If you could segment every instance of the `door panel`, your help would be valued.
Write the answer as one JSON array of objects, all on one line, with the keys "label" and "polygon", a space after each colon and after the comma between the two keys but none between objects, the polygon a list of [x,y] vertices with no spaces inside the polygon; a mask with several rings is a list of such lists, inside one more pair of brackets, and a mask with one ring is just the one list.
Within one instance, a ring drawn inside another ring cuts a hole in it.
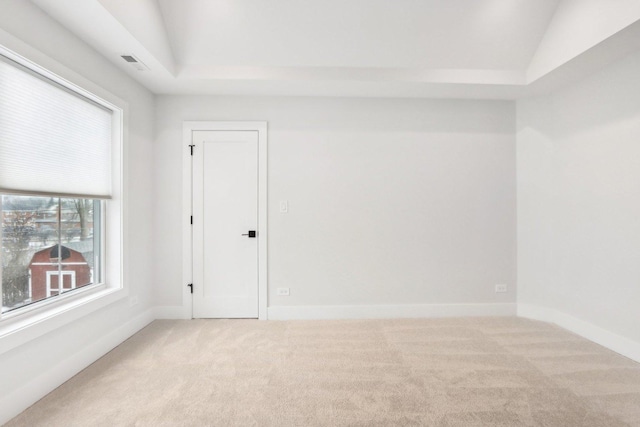
[{"label": "door panel", "polygon": [[258,244],[259,232],[255,238],[241,235],[257,229],[258,221],[258,133],[254,131],[198,131],[193,133],[194,155],[193,161],[194,263],[194,317],[217,318],[258,318]]}]

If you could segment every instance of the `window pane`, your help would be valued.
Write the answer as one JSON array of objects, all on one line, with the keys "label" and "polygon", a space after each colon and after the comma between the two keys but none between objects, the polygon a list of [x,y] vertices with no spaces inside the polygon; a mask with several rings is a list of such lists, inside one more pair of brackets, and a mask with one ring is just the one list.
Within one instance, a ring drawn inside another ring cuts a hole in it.
[{"label": "window pane", "polygon": [[99,221],[102,202],[90,199],[78,199],[45,197],[2,195],[2,221],[1,257],[2,265],[2,312],[8,311],[85,286],[100,282],[100,266]]}]

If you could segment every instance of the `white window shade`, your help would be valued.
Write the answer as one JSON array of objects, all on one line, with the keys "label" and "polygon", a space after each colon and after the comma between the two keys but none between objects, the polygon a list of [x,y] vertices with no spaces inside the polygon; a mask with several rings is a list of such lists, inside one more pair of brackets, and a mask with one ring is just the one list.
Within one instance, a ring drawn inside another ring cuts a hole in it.
[{"label": "white window shade", "polygon": [[94,198],[109,198],[111,194],[111,157],[113,112],[84,97],[75,94],[44,77],[39,76],[6,58],[0,57],[0,192],[12,192],[41,194],[72,195]]}]

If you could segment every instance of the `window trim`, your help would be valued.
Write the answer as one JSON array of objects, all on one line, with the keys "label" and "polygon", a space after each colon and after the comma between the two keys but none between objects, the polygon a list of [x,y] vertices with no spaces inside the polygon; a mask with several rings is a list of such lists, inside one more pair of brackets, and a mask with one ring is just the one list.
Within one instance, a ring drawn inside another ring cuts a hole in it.
[{"label": "window trim", "polygon": [[[98,104],[112,111],[113,128],[111,149],[112,185],[112,198],[103,202],[104,208],[100,226],[102,231],[102,244],[101,263],[103,267],[101,283],[89,285],[61,295],[32,304],[19,309],[0,314],[0,355],[63,326],[75,321],[115,302],[128,297],[129,290],[124,281],[124,234],[125,194],[124,190],[126,157],[124,149],[127,135],[126,128],[128,109],[127,103],[52,59],[27,45],[18,43],[12,51],[5,44],[0,44],[0,54],[22,66],[90,101]],[[42,66],[24,56],[36,59]]]}]

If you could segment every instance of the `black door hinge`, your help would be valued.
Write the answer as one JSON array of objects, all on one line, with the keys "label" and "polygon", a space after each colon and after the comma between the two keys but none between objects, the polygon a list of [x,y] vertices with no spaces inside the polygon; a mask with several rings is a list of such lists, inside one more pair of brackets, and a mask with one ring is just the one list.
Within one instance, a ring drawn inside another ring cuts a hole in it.
[{"label": "black door hinge", "polygon": [[191,283],[186,286],[190,287],[190,293],[193,294],[193,284]]},{"label": "black door hinge", "polygon": [[193,225],[193,216],[191,216],[190,219],[190,224]]},{"label": "black door hinge", "polygon": [[190,144],[192,145],[189,145],[190,149],[190,153],[192,157],[193,156],[194,150],[195,145],[194,144]]}]

